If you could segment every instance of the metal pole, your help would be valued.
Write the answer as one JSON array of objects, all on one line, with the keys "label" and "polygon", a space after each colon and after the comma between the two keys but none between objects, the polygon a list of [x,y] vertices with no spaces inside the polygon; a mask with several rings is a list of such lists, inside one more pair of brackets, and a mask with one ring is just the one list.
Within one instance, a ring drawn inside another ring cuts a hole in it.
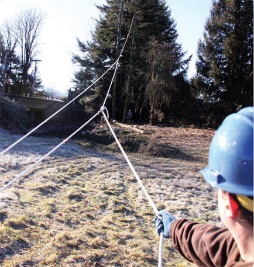
[{"label": "metal pole", "polygon": [[[121,5],[119,17],[118,31],[117,36],[116,53],[116,58],[117,60],[120,54],[120,48],[121,34],[122,20],[124,1],[122,0],[121,3]],[[113,88],[112,99],[112,119],[116,119],[116,113],[117,109],[116,105],[117,99],[117,86],[118,70],[118,66],[116,66],[117,72],[116,76],[115,77]]]},{"label": "metal pole", "polygon": [[34,77],[33,78],[32,91],[32,95],[33,95],[35,87],[35,83],[37,68],[37,63],[42,60],[36,60],[38,59],[32,60],[34,59],[30,60],[35,62]]},{"label": "metal pole", "polygon": [[5,78],[6,74],[7,62],[7,52],[6,50],[4,63],[3,78],[3,82],[2,93],[5,94]]}]

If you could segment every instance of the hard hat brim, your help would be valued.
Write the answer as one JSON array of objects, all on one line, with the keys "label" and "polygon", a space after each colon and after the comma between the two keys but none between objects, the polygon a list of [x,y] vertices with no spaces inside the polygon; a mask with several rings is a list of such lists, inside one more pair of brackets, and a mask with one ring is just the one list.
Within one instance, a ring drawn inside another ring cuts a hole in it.
[{"label": "hard hat brim", "polygon": [[206,181],[212,186],[220,189],[227,192],[235,194],[239,194],[249,196],[253,196],[253,187],[241,185],[242,184],[233,184],[227,181],[221,174],[214,172],[213,172],[208,166],[201,170],[200,171],[200,172]]}]

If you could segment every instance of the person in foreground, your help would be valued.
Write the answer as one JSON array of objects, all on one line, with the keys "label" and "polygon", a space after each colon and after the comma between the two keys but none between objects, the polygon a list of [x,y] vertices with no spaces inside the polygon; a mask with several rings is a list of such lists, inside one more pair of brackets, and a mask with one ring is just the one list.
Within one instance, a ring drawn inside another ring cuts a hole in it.
[{"label": "person in foreground", "polygon": [[159,211],[158,218],[155,219],[156,230],[159,235],[162,231],[165,238],[172,238],[172,242],[175,249],[184,257],[198,266],[207,267],[227,267],[231,266],[240,267],[252,267],[254,254],[253,221],[253,111],[253,107],[247,107],[234,114],[229,115],[223,122],[215,134],[210,145],[209,154],[209,162],[207,167],[201,171],[206,181],[213,186],[218,188],[218,206],[220,217],[225,227],[219,227],[211,225],[191,222],[186,219],[177,219],[172,215],[164,210]]}]

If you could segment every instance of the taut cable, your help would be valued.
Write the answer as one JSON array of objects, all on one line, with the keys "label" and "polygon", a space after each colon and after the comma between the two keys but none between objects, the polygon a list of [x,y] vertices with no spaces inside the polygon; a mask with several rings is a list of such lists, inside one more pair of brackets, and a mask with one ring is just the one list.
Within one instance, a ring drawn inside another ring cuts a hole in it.
[{"label": "taut cable", "polygon": [[[124,150],[121,145],[115,133],[108,120],[108,116],[107,117],[104,111],[106,111],[108,115],[108,111],[107,111],[106,107],[101,107],[101,109],[100,110],[103,115],[106,122],[116,142],[131,170],[133,174],[137,180],[147,198],[157,217],[160,218],[160,217],[158,214],[158,210],[155,205],[152,199],[148,193],[141,180],[139,176],[135,170],[132,164]],[[158,263],[158,267],[162,267],[162,262],[163,262],[162,258],[163,244],[164,236],[163,238],[163,233],[160,234],[159,252]]]}]

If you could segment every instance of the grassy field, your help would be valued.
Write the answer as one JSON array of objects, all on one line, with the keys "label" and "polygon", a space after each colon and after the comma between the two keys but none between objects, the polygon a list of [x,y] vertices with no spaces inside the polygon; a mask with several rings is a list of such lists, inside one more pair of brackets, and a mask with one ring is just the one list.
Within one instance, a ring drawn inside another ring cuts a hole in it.
[{"label": "grassy field", "polygon": [[[137,266],[157,266],[158,256],[159,238],[155,231],[154,219],[155,215],[144,194],[115,143],[105,129],[97,128],[92,132],[84,133],[84,137],[70,141],[11,186],[0,194],[0,263],[2,267],[55,266],[120,266],[132,267]],[[195,221],[219,224],[216,197],[212,188],[206,184],[198,171],[205,166],[209,143],[213,134],[212,130],[201,130],[188,128],[158,127],[143,126],[130,129],[116,128],[119,139],[139,176],[158,209],[166,209],[177,217],[186,217]],[[15,177],[26,168],[35,162],[44,154],[57,144],[61,142],[61,138],[51,137],[33,137],[28,138],[0,159],[1,186]],[[193,266],[182,258],[172,247],[170,239],[164,239],[163,266],[180,267]],[[1,151],[20,137],[3,131],[0,133]]]}]

